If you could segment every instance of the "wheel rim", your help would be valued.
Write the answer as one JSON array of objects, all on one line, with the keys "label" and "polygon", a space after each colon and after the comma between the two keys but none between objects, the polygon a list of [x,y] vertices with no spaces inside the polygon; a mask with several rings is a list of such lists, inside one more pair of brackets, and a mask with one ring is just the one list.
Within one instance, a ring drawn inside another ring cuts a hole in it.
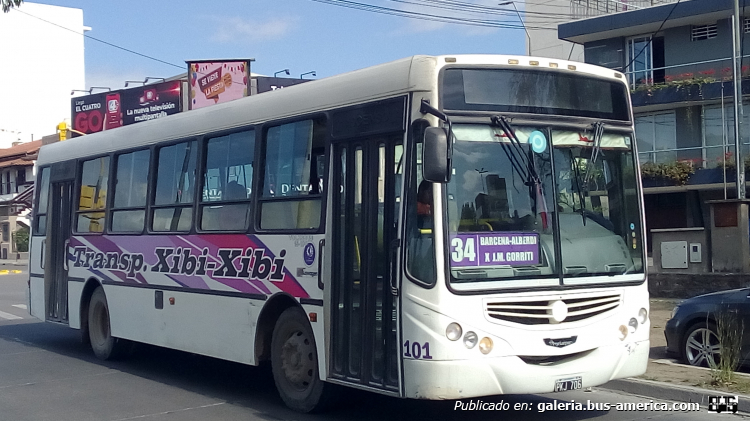
[{"label": "wheel rim", "polygon": [[283,344],[281,350],[281,367],[285,377],[291,386],[298,390],[305,390],[312,383],[315,366],[314,348],[311,340],[301,331],[295,331]]},{"label": "wheel rim", "polygon": [[693,331],[687,339],[685,347],[686,356],[687,360],[690,365],[699,366],[705,365],[718,364],[720,355],[720,344],[717,336],[710,330],[706,328],[701,328]]},{"label": "wheel rim", "polygon": [[98,302],[94,304],[93,315],[94,324],[90,328],[93,334],[93,342],[100,346],[104,344],[109,337],[109,321],[107,311],[105,307],[102,303]]}]

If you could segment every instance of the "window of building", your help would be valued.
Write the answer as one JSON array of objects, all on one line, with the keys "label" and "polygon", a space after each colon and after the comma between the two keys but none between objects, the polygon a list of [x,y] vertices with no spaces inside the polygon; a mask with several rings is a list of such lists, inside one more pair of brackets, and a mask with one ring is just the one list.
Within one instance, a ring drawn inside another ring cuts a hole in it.
[{"label": "window of building", "polygon": [[152,220],[151,227],[153,231],[162,232],[189,232],[192,224],[192,207],[195,191],[197,164],[197,141],[188,141],[157,149],[157,155],[158,165],[156,169],[156,183],[152,211]]},{"label": "window of building", "polygon": [[150,162],[150,150],[142,150],[134,152],[118,155],[116,161],[114,192],[114,201],[111,214],[112,225],[111,232],[142,232],[144,227],[148,180],[148,170]]},{"label": "window of building", "polygon": [[249,130],[213,138],[208,140],[206,148],[206,162],[203,181],[200,229],[207,231],[246,231],[251,208],[250,197],[252,185],[254,158],[255,130]]},{"label": "window of building", "polygon": [[714,22],[714,24],[704,25],[692,26],[691,35],[691,41],[697,41],[711,39],[717,37],[717,26]]},{"label": "window of building", "polygon": [[676,120],[674,111],[635,116],[635,129],[640,162],[642,164],[646,162],[671,162],[677,159],[676,149],[677,145],[676,126]]},{"label": "window of building", "polygon": [[79,204],[77,214],[76,232],[81,233],[99,233],[103,232],[105,225],[105,215],[107,195],[110,157],[107,156],[84,161],[81,167],[79,190]]},{"label": "window of building", "polygon": [[[735,142],[734,127],[734,107],[731,105],[722,106],[720,105],[703,106],[703,138],[705,166],[708,168],[718,167],[722,167],[729,161],[730,165],[734,165]],[[743,127],[747,127],[750,122],[750,105],[743,103]],[[750,144],[750,134],[746,129],[741,132],[744,146]],[[746,154],[747,146],[745,146],[744,153]]]},{"label": "window of building", "polygon": [[323,175],[325,170],[324,126],[320,121],[305,120],[269,128],[265,137],[265,167],[261,208],[261,217],[260,226],[264,229],[314,229],[320,227],[321,197],[324,187]]},{"label": "window of building", "polygon": [[642,84],[649,84],[653,83],[654,74],[653,71],[653,50],[650,36],[642,36],[627,39],[626,53],[627,61],[630,65],[625,71],[628,76],[631,86]]},{"label": "window of building", "polygon": [[22,168],[17,170],[16,183],[19,187],[26,184],[26,168]]}]

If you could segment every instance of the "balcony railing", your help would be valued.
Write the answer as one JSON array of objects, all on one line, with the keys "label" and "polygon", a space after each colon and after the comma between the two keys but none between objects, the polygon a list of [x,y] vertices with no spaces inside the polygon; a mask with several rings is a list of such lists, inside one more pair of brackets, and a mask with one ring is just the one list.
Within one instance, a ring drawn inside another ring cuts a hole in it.
[{"label": "balcony railing", "polygon": [[584,18],[626,11],[640,9],[663,4],[674,3],[678,0],[571,0],[571,12],[575,19],[579,19]]}]

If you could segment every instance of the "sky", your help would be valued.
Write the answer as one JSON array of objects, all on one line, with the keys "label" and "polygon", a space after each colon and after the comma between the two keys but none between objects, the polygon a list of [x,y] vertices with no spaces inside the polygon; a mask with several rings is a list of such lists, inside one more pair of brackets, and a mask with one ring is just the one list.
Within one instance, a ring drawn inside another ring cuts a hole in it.
[{"label": "sky", "polygon": [[[500,1],[482,0],[462,0],[505,10],[496,15],[481,13],[467,13],[468,7],[461,10],[438,10],[416,4],[425,0],[358,0],[358,2],[410,12],[440,14],[453,17],[491,20],[505,28],[438,22],[375,13],[308,0],[227,0],[216,1],[112,0],[36,0],[37,3],[83,9],[84,25],[91,28],[86,35],[113,45],[108,45],[90,38],[85,38],[86,89],[97,85],[119,90],[127,80],[141,81],[148,77],[170,77],[187,71],[186,60],[253,58],[251,72],[271,76],[282,69],[289,69],[291,77],[300,77],[303,73],[315,71],[318,79],[418,54],[432,55],[481,53],[496,54],[525,54],[525,33],[512,6],[496,6]],[[133,51],[153,59],[131,53],[117,47]],[[516,2],[517,7],[523,12],[523,2]]]}]

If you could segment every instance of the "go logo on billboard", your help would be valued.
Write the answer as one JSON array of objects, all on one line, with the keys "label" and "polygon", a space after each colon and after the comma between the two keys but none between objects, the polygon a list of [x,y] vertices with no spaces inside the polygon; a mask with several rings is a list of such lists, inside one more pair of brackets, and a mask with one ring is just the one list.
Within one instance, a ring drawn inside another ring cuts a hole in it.
[{"label": "go logo on billboard", "polygon": [[97,103],[93,103],[91,104],[85,104],[76,107],[76,113],[73,124],[75,130],[86,133],[91,133],[101,131],[103,127],[104,121],[103,115],[101,111],[101,104]]}]

